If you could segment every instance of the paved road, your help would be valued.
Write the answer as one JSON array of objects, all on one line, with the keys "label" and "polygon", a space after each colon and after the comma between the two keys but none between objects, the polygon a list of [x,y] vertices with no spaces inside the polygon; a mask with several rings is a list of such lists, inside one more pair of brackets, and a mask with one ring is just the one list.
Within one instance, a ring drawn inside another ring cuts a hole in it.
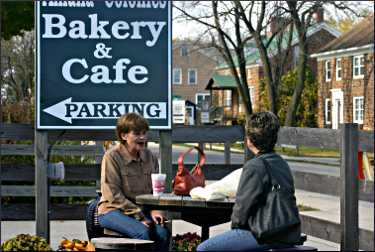
[{"label": "paved road", "polygon": [[[308,172],[333,176],[339,176],[339,163],[338,159],[334,158],[312,158],[294,157],[290,157],[282,156],[286,158],[292,170],[306,172]],[[220,151],[215,151],[205,150],[206,158],[206,163],[214,164],[217,163],[224,163],[224,153]],[[177,163],[178,156],[189,148],[188,147],[180,146],[173,145],[172,149],[173,153],[172,162]],[[244,164],[244,155],[237,153],[231,153],[231,164]],[[197,154],[192,152],[193,153],[185,157],[185,163],[195,163],[197,159]],[[150,143],[148,148],[157,155],[159,155],[159,146],[154,143]]]}]

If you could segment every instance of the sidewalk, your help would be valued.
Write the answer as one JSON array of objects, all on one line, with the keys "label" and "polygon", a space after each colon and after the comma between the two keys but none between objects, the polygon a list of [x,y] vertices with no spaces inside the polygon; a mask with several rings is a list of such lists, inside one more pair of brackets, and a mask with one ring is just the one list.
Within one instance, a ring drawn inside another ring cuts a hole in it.
[{"label": "sidewalk", "polygon": [[[296,190],[297,203],[300,204],[318,209],[315,211],[303,211],[302,214],[333,222],[340,223],[340,201],[338,197],[310,192],[300,190]],[[69,239],[75,238],[80,239],[87,240],[85,221],[51,221],[50,229],[51,231],[51,245],[53,249],[57,249],[59,241],[65,237]],[[26,233],[35,234],[35,221],[3,221],[1,227],[2,241],[11,238],[20,233]],[[374,203],[359,201],[359,228],[374,231]],[[339,244],[313,237],[308,235],[308,239],[305,245],[316,247],[321,251],[339,251]],[[178,233],[181,234],[188,232],[195,232],[200,233],[200,227],[181,220],[174,220],[172,233],[174,235]],[[225,223],[210,228],[210,236],[222,233],[230,229],[230,223]]]},{"label": "sidewalk", "polygon": [[[88,240],[85,228],[85,221],[51,221],[50,227],[51,231],[51,246],[55,251],[58,247],[59,241],[65,237],[69,239],[74,239]],[[2,237],[2,242],[17,235],[17,234],[24,233],[35,234],[35,221],[3,221],[1,229]],[[339,244],[334,243],[310,236],[308,238],[304,245],[318,248],[319,251],[339,251]],[[180,220],[174,220],[173,223],[172,235],[181,234],[188,232],[195,232],[200,233],[200,227],[190,223]],[[217,235],[230,229],[230,223],[225,223],[210,228],[210,236]]]},{"label": "sidewalk", "polygon": [[[303,211],[303,214],[336,223],[340,223],[340,198],[336,196],[327,195],[300,190],[296,190],[297,204],[300,204],[318,209],[320,210],[315,211]],[[363,201],[359,201],[358,205],[359,223],[359,228],[374,231],[374,203],[370,202]]]}]

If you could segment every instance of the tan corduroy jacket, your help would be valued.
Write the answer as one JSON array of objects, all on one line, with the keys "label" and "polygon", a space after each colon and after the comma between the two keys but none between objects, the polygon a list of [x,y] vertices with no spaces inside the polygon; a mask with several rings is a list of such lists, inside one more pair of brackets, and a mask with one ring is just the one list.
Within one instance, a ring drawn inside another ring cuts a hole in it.
[{"label": "tan corduroy jacket", "polygon": [[141,151],[139,159],[135,160],[129,153],[123,144],[119,144],[106,152],[103,158],[101,168],[101,190],[102,196],[99,203],[98,210],[99,215],[104,214],[112,210],[121,209],[126,213],[140,210],[139,206],[135,204],[135,197],[141,194],[147,194],[152,193],[151,173],[158,173],[158,161],[155,155],[148,149]]}]

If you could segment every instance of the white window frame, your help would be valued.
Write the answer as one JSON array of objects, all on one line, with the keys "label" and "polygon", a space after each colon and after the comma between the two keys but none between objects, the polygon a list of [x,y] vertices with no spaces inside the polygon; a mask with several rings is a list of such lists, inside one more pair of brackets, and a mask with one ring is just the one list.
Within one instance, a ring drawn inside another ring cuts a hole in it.
[{"label": "white window frame", "polygon": [[[326,82],[331,81],[332,77],[332,64],[330,60],[327,60],[325,63],[325,78]],[[331,76],[328,76],[328,74],[329,72],[330,73],[329,75]]]},{"label": "white window frame", "polygon": [[242,98],[240,93],[238,93],[238,112],[241,113],[243,112],[243,103]]},{"label": "white window frame", "polygon": [[[197,82],[198,76],[198,72],[196,68],[189,68],[188,71],[188,78],[187,83],[190,85],[197,85],[197,84],[198,80]],[[190,72],[193,71],[195,72],[195,82],[190,82]]]},{"label": "white window frame", "polygon": [[249,86],[249,90],[250,100],[253,106],[254,97],[255,87],[253,86]]},{"label": "white window frame", "polygon": [[232,105],[232,90],[228,89],[226,90],[224,90],[224,107],[231,107]]},{"label": "white window frame", "polygon": [[[365,66],[364,61],[364,55],[360,55],[356,56],[353,56],[352,67],[353,65],[353,79],[363,79],[364,77]],[[358,75],[355,74],[355,70],[358,69]],[[356,60],[357,58],[358,60],[358,65],[355,64]],[[361,74],[361,69],[363,66],[363,74]],[[363,65],[361,65],[361,59],[363,59]]]},{"label": "white window frame", "polygon": [[[255,88],[254,86],[250,86],[248,87],[249,91],[250,100],[252,104],[253,107],[254,105],[253,103],[254,99],[254,94]],[[243,113],[241,112],[243,112],[244,105],[242,101],[242,99],[239,93],[239,112]]]},{"label": "white window frame", "polygon": [[328,111],[330,111],[331,112],[331,116],[332,116],[332,107],[331,100],[332,99],[329,98],[325,99],[325,123],[328,125],[332,124],[331,123],[331,119],[328,115]]},{"label": "white window frame", "polygon": [[[341,58],[337,58],[336,61],[336,79],[337,81],[342,80],[342,60]],[[340,67],[338,67],[339,63],[340,61]],[[340,77],[339,75],[340,72]]]},{"label": "white window frame", "polygon": [[195,98],[195,102],[198,106],[198,97],[201,96],[208,97],[206,96],[210,97],[210,94],[208,93],[196,93]]},{"label": "white window frame", "polygon": [[251,77],[251,68],[247,68],[247,78],[250,79]]},{"label": "white window frame", "polygon": [[[182,83],[182,69],[180,68],[173,68],[173,75],[172,77],[174,86],[175,85],[181,85]],[[175,77],[174,79],[175,75],[175,70],[179,70],[179,82],[175,82]]]},{"label": "white window frame", "polygon": [[[363,124],[364,118],[364,97],[362,96],[357,96],[353,97],[353,123],[362,124]],[[356,106],[356,101],[359,101],[357,100],[362,100],[362,108],[357,109]],[[362,118],[356,118],[356,114],[357,110],[362,116]]]}]

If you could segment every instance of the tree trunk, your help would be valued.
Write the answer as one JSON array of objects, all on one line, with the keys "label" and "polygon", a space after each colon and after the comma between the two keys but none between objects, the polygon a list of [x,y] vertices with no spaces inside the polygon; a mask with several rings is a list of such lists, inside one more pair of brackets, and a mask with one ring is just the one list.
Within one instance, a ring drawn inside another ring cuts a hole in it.
[{"label": "tree trunk", "polygon": [[300,102],[301,95],[303,91],[304,87],[304,83],[306,78],[307,53],[307,51],[306,34],[304,34],[302,40],[304,41],[300,41],[298,45],[300,50],[299,54],[298,73],[298,79],[292,98],[288,107],[288,109],[285,122],[285,126],[287,126],[291,127],[295,126],[296,120],[296,116],[297,108]]},{"label": "tree trunk", "polygon": [[264,75],[266,83],[266,85],[268,89],[268,96],[270,104],[270,111],[276,114],[277,114],[276,101],[276,88],[277,83],[274,83],[272,69],[270,59],[267,54],[267,51],[265,47],[261,41],[261,37],[259,36],[255,36],[255,41],[259,50],[260,56],[263,63]]}]

